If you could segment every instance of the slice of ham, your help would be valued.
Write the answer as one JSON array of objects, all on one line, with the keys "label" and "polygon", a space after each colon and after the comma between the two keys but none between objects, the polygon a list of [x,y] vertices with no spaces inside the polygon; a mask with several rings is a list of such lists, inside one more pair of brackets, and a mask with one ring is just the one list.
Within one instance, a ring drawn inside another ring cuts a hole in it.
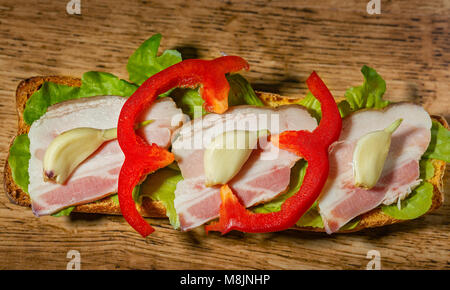
[{"label": "slice of ham", "polygon": [[[87,203],[100,199],[113,193],[117,192],[118,178],[121,166],[125,158],[116,139],[105,143],[87,159],[77,167],[66,183],[62,185],[44,181],[42,160],[46,149],[54,138],[63,132],[78,127],[90,127],[104,129],[116,127],[120,111],[127,98],[117,96],[100,96],[68,101],[51,106],[43,116],[32,124],[29,133],[31,157],[29,163],[29,174],[30,178],[29,191],[32,203],[33,213],[38,216],[51,214],[69,206]],[[182,114],[171,98],[162,98],[153,104],[142,116],[142,120],[153,120],[155,121],[139,129],[138,133],[151,143],[155,143],[166,148],[170,146],[172,132],[187,121],[187,116]]]},{"label": "slice of ham", "polygon": [[[235,130],[245,130],[254,131],[267,129],[272,134],[278,134],[287,130],[312,130],[317,126],[317,122],[303,107],[296,105],[280,106],[276,109],[245,106],[232,107],[226,114],[209,114],[184,125],[174,136],[172,149],[184,179],[177,184],[174,204],[179,218],[181,230],[185,231],[201,225],[219,216],[220,201],[220,186],[206,187],[203,163],[204,150],[213,138],[224,132]],[[297,155],[278,148],[270,143],[268,143],[254,150],[237,175],[228,183],[243,204],[247,207],[270,200],[284,192],[289,185],[291,167],[300,159]],[[260,140],[266,140],[263,136]]]},{"label": "slice of ham", "polygon": [[[419,176],[419,160],[428,147],[431,137],[431,120],[429,115],[421,106],[405,103],[399,103],[388,107],[382,111],[374,110],[357,112],[343,119],[343,127],[339,141],[331,146],[330,159],[330,171],[327,183],[319,199],[319,210],[323,220],[325,229],[329,234],[337,231],[350,220],[383,204],[387,205],[403,199],[420,183]],[[353,169],[352,165],[353,153],[357,140],[368,133],[377,130],[382,130],[399,118],[403,118],[403,121],[392,137],[390,150],[380,178],[375,186],[369,190],[362,189],[354,186]]]}]

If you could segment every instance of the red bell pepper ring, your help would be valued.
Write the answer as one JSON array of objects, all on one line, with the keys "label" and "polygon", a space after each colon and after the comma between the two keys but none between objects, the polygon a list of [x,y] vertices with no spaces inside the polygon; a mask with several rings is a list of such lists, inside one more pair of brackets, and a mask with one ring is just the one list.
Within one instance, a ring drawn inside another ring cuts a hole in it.
[{"label": "red bell pepper ring", "polygon": [[200,85],[201,96],[205,100],[204,106],[207,111],[219,113],[225,112],[228,107],[228,99],[229,85],[224,74],[250,68],[248,63],[239,56],[224,56],[210,61],[191,59],[180,62],[154,75],[145,81],[125,103],[120,113],[117,132],[119,144],[125,156],[125,160],[120,171],[118,186],[118,194],[121,211],[124,217],[130,225],[144,237],[155,231],[142,217],[139,213],[132,197],[132,192],[135,186],[148,174],[173,162],[174,158],[173,154],[155,144],[149,144],[141,137],[135,134],[135,126],[141,113],[154,102],[157,96],[175,87],[189,87],[193,88]]},{"label": "red bell pepper ring", "polygon": [[279,231],[291,228],[313,204],[318,197],[327,179],[329,170],[328,147],[339,138],[342,126],[342,121],[338,108],[334,99],[327,87],[314,71],[306,81],[310,91],[321,103],[322,116],[319,126],[313,131],[286,131],[272,138],[272,142],[276,143],[281,148],[295,153],[308,161],[308,166],[301,186],[298,192],[283,203],[280,211],[268,213],[254,213],[246,209],[239,201],[227,185],[221,187],[221,197],[222,201],[219,220],[205,227],[206,232],[213,231],[219,231],[224,234],[232,230],[255,233]]}]

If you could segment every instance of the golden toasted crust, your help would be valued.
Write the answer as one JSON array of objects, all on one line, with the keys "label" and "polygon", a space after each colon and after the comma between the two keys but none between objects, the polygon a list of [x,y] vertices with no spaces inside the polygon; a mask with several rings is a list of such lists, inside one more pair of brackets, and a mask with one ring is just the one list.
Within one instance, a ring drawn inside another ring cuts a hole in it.
[{"label": "golden toasted crust", "polygon": [[[70,86],[81,86],[81,80],[77,78],[57,76],[49,76],[45,77],[35,77],[22,81],[18,86],[16,93],[16,104],[19,121],[18,122],[18,131],[17,135],[29,133],[29,126],[23,121],[23,111],[27,101],[32,94],[39,89],[45,81],[49,81]],[[404,220],[397,220],[383,213],[379,207],[362,215],[359,223],[355,228],[340,232],[352,232],[367,228],[378,227],[401,222]],[[22,206],[31,206],[29,195],[23,192],[20,188],[13,180],[10,166],[6,159],[4,174],[4,185],[5,191],[10,200],[15,203]],[[434,192],[432,205],[429,210],[429,212],[438,208],[442,205],[444,197],[443,190],[443,179],[446,163],[439,160],[433,160],[433,165],[435,169],[435,174],[429,181],[434,186]],[[74,212],[94,213],[120,215],[121,213],[119,205],[108,197],[96,202],[76,206]],[[150,198],[144,197],[142,204],[138,209],[141,214],[146,217],[158,217],[162,218],[166,217],[165,212],[165,208],[161,202],[151,200]],[[263,92],[256,92],[258,97],[268,106],[275,107],[282,105],[297,103],[300,100],[286,97],[275,94]],[[293,229],[310,231],[323,232],[325,229],[309,227],[296,227]],[[448,129],[448,124],[444,118],[439,116],[432,116],[432,118],[438,121]]]}]

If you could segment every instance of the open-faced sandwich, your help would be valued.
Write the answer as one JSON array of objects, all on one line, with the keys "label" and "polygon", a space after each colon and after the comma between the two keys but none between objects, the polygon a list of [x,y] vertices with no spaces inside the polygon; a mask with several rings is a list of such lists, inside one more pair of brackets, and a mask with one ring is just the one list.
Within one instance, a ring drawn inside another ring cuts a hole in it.
[{"label": "open-faced sandwich", "polygon": [[130,81],[122,80],[109,73],[87,72],[80,79],[68,77],[35,77],[22,81],[17,88],[16,101],[19,123],[18,133],[11,145],[4,173],[5,191],[12,201],[23,206],[30,206],[36,216],[50,215],[59,216],[77,212],[105,214],[120,214],[144,237],[154,230],[142,217],[168,217],[173,228],[185,231],[204,225],[207,231],[267,232],[294,229],[333,232],[347,232],[386,225],[417,218],[439,207],[443,202],[443,178],[446,162],[450,161],[450,134],[445,118],[429,115],[422,106],[411,103],[393,103],[383,99],[386,83],[375,70],[364,65],[362,69],[364,80],[362,85],[349,88],[343,97],[334,98],[319,76],[313,71],[307,80],[309,93],[302,99],[293,99],[269,93],[255,92],[245,78],[236,72],[250,67],[245,60],[236,56],[224,56],[211,60],[182,59],[179,52],[169,49],[157,55],[161,35],[157,34],[145,41],[130,57],[127,66]]}]

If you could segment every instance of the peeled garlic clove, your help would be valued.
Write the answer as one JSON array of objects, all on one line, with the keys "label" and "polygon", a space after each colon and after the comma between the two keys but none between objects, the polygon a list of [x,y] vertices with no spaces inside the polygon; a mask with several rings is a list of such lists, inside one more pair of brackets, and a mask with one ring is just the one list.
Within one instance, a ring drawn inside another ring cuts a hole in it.
[{"label": "peeled garlic clove", "polygon": [[115,128],[103,130],[99,129],[82,127],[84,128],[77,128],[64,132],[55,138],[50,144],[45,153],[43,161],[44,179],[56,182],[56,183],[63,184],[71,174],[76,167],[93,153],[106,141],[118,138],[117,137],[117,129]]},{"label": "peeled garlic clove", "polygon": [[404,119],[398,119],[385,129],[368,133],[359,139],[356,145],[353,155],[353,168],[355,185],[362,188],[369,189],[376,185],[381,175],[390,147],[392,134],[399,126]]},{"label": "peeled garlic clove", "polygon": [[259,137],[261,137],[269,134],[268,130],[256,131],[235,130],[222,133],[213,139],[211,143],[207,147],[204,153],[204,167],[206,180],[205,181],[205,186],[213,186],[219,184],[225,184],[230,180],[238,173],[249,157],[252,151],[256,147]]}]

